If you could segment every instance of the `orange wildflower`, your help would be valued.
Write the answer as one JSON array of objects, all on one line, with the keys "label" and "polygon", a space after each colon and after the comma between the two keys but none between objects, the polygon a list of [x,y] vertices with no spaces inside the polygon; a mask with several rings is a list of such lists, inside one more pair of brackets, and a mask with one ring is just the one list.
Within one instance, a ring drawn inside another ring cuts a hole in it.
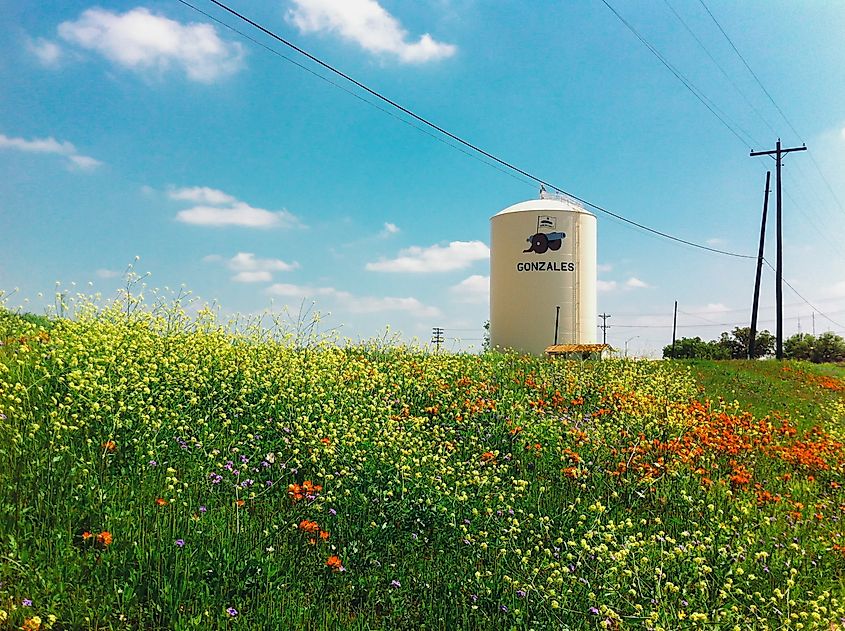
[{"label": "orange wildflower", "polygon": [[321,443],[328,445],[332,442],[331,441],[328,437],[324,437],[321,439]]},{"label": "orange wildflower", "polygon": [[495,460],[495,455],[492,451],[487,451],[482,454],[481,458],[482,462],[487,462]]},{"label": "orange wildflower", "polygon": [[89,539],[93,536],[91,532],[87,531],[82,532],[82,536],[83,540],[87,541]]},{"label": "orange wildflower", "polygon": [[112,543],[113,539],[111,533],[107,531],[104,531],[98,534],[96,538],[96,542],[104,547],[108,547]]},{"label": "orange wildflower", "polygon": [[320,531],[319,526],[317,522],[306,520],[302,520],[299,525],[299,529],[309,533],[315,533]]},{"label": "orange wildflower", "polygon": [[562,471],[565,477],[572,479],[577,479],[579,475],[579,470],[575,467],[570,466],[563,469]]},{"label": "orange wildflower", "polygon": [[162,498],[156,498],[155,502],[157,506],[165,506],[168,504],[167,500],[166,500]]},{"label": "orange wildflower", "polygon": [[107,440],[102,444],[102,448],[106,451],[111,453],[115,452],[117,447],[115,442],[112,440]]},{"label": "orange wildflower", "polygon": [[338,572],[343,570],[342,562],[339,556],[335,555],[330,555],[326,562],[326,566],[332,569],[333,572]]},{"label": "orange wildflower", "polygon": [[244,506],[245,505],[245,501],[242,499],[238,499],[236,502],[236,506],[239,507],[239,508]]},{"label": "orange wildflower", "polygon": [[330,535],[330,533],[326,531],[322,531],[321,530],[320,535],[321,540],[325,541],[329,539]]},{"label": "orange wildflower", "polygon": [[22,626],[22,631],[39,631],[41,628],[41,623],[40,618],[36,617],[31,618],[26,618]]}]

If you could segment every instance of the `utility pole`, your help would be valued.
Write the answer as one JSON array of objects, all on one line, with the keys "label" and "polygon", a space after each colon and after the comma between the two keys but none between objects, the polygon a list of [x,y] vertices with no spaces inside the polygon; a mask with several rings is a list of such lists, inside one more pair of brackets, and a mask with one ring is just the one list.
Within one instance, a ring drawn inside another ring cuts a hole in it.
[{"label": "utility pole", "polygon": [[814,338],[815,336],[815,314],[816,313],[812,312],[812,334]]},{"label": "utility pole", "polygon": [[776,162],[776,171],[777,239],[776,286],[776,359],[783,360],[783,312],[782,289],[782,190],[781,179],[782,157],[786,154],[793,152],[806,150],[806,144],[799,147],[783,149],[779,137],[774,151],[751,152],[749,156],[774,155]]},{"label": "utility pole", "polygon": [[558,343],[559,320],[560,307],[559,304],[556,308],[555,325],[554,340],[554,344],[557,345]]},{"label": "utility pole", "polygon": [[749,341],[748,350],[748,359],[754,359],[757,320],[761,277],[763,261],[768,201],[770,190],[770,180],[771,172],[767,170],[763,207],[760,237],[753,302]]},{"label": "utility pole", "polygon": [[436,350],[439,352],[441,344],[444,342],[444,329],[439,327],[434,327],[431,342],[436,344]]},{"label": "utility pole", "polygon": [[603,322],[599,326],[603,332],[603,344],[606,344],[606,332],[608,328],[612,328],[606,322],[608,318],[613,317],[605,313],[599,315]]},{"label": "utility pole", "polygon": [[677,310],[678,302],[674,301],[673,329],[672,336],[672,343],[671,358],[674,359],[675,357],[676,335],[677,321]]}]

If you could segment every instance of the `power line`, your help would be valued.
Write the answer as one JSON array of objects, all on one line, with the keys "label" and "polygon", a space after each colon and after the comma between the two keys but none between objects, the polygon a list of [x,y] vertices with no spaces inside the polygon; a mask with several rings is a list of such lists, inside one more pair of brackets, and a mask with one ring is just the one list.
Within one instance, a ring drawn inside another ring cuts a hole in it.
[{"label": "power line", "polygon": [[[764,93],[799,140],[802,136],[797,130],[766,88],[758,76],[750,66],[745,58],[739,51],[730,37],[703,0],[698,0],[741,61]],[[811,152],[810,157],[816,170],[824,182],[834,201],[841,210],[845,213],[845,208],[827,178],[824,174]]]},{"label": "power line", "polygon": [[[501,166],[529,179],[571,199],[626,223],[661,237],[695,248],[732,257],[751,259],[755,256],[727,251],[693,242],[644,225],[577,196],[489,152],[451,132],[359,81],[249,18],[217,0],[209,0],[213,4],[300,54],[334,74],[413,119]],[[243,35],[240,31],[219,20],[210,16],[185,0],[176,0],[182,4],[212,19],[216,22],[238,34]],[[287,57],[260,43],[250,37],[243,36],[289,61]],[[306,69],[310,73],[325,80],[319,73]],[[297,67],[305,69],[301,64],[294,62]],[[715,115],[720,115],[708,106]],[[333,82],[329,81],[333,85],[338,85]]]},{"label": "power line", "polygon": [[182,4],[188,7],[234,33],[255,44],[304,71],[383,113],[445,145],[458,151],[469,157],[495,169],[523,183],[533,185],[533,181],[519,176],[513,172],[504,168],[499,165],[483,159],[479,156],[455,144],[449,142],[441,137],[379,105],[365,98],[328,77],[315,71],[301,63],[256,39],[244,32],[232,26],[185,0],[177,0]]},{"label": "power line", "polygon": [[801,136],[783,111],[775,101],[769,92],[765,87],[757,75],[752,69],[744,57],[737,48],[730,37],[703,0],[698,0],[718,28],[736,54],[762,90],[786,122],[795,135],[800,139]]},{"label": "power line", "polygon": [[[723,112],[700,90],[676,68],[649,42],[606,0],[601,1],[637,38],[690,92],[741,142],[749,146],[753,145],[754,141],[750,134],[737,124],[735,129],[724,119],[728,116]],[[746,138],[742,137],[739,132],[745,134]]]},{"label": "power line", "polygon": [[[715,66],[720,70],[722,74],[746,103],[770,131],[776,136],[777,133],[770,123],[762,114],[724,68],[717,60],[703,42],[675,9],[668,0],[663,0],[666,5],[691,36],[698,44]],[[752,137],[751,138],[757,144],[761,144]]]},{"label": "power line", "polygon": [[[816,312],[838,327],[845,329],[845,325],[842,324],[834,320],[815,306],[815,305],[808,300],[801,294],[785,279],[781,277],[781,279],[799,298]],[[766,258],[762,259],[770,269],[776,272],[776,270]]]}]

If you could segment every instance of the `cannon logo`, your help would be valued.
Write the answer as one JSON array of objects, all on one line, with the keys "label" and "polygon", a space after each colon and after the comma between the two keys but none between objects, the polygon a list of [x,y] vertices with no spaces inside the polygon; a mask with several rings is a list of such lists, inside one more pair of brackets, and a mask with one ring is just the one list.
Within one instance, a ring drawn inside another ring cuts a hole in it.
[{"label": "cannon logo", "polygon": [[539,254],[544,254],[550,249],[554,251],[559,250],[566,235],[565,233],[556,231],[556,218],[551,216],[539,216],[537,220],[537,228],[536,233],[526,239],[530,246],[522,253],[533,252]]}]

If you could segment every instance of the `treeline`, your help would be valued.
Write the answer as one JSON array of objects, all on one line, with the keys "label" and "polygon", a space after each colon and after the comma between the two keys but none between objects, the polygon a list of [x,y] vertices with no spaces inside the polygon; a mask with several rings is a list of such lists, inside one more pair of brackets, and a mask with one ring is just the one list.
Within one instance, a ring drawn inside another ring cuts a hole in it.
[{"label": "treeline", "polygon": [[[731,333],[723,332],[718,340],[705,341],[698,337],[677,339],[674,347],[670,344],[663,348],[663,358],[690,359],[749,359],[750,327],[736,327]],[[816,336],[804,333],[795,334],[784,341],[784,356],[788,359],[808,361],[815,363],[838,362],[845,362],[845,339],[832,332],[826,332]],[[758,359],[774,355],[776,339],[768,330],[758,331],[755,339],[754,358]]]}]

